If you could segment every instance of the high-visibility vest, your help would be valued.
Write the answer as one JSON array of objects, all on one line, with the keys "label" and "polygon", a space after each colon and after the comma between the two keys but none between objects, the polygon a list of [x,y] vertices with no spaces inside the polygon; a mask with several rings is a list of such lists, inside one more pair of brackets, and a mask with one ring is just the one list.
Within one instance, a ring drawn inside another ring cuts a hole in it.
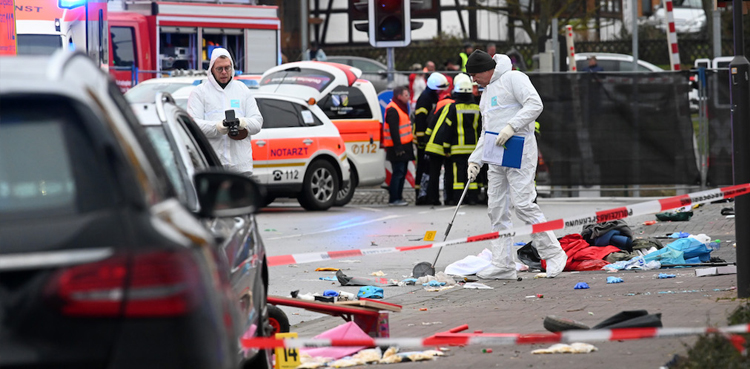
[{"label": "high-visibility vest", "polygon": [[465,52],[461,52],[460,54],[461,62],[461,71],[464,73],[466,73],[466,65],[468,60],[468,56]]},{"label": "high-visibility vest", "polygon": [[[424,151],[443,156],[445,155],[445,149],[450,148],[450,143],[445,142],[445,134],[441,131],[447,129],[442,127],[450,108],[448,105],[456,101],[452,99],[443,99],[438,102],[432,115],[440,114],[434,122],[435,125],[427,129],[425,133],[430,136]],[[446,124],[450,125],[450,121]]]},{"label": "high-visibility vest", "polygon": [[478,104],[455,104],[454,108],[456,113],[453,139],[450,145],[451,155],[466,154],[471,154],[476,147],[481,131],[481,124],[480,122],[481,114]]},{"label": "high-visibility vest", "polygon": [[[386,107],[386,111],[390,108],[395,108],[399,115],[399,128],[400,144],[406,144],[411,143],[413,139],[412,132],[411,122],[408,114],[402,110],[395,102],[391,101]],[[393,147],[394,145],[391,135],[391,131],[388,123],[384,123],[383,147]]]}]

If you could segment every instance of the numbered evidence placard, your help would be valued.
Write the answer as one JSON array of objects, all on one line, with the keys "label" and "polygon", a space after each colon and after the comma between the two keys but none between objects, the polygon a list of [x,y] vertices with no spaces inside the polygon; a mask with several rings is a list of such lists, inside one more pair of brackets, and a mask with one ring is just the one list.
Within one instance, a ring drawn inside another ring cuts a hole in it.
[{"label": "numbered evidence placard", "polygon": [[[288,348],[278,347],[274,349],[275,357],[275,362],[274,369],[293,369],[301,365],[298,348]],[[274,337],[280,339],[289,338],[298,338],[298,334],[295,332],[291,332],[287,333],[276,333]]]}]

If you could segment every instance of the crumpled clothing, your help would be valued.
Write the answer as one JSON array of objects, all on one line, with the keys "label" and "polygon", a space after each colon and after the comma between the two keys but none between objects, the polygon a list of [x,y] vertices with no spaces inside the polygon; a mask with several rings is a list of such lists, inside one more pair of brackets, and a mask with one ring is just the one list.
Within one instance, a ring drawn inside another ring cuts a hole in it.
[{"label": "crumpled clothing", "polygon": [[591,244],[593,244],[594,239],[605,234],[611,230],[619,230],[622,235],[633,238],[632,230],[630,228],[624,220],[618,219],[619,220],[609,221],[601,223],[591,224],[583,226],[581,234],[582,238]]},{"label": "crumpled clothing", "polygon": [[601,268],[608,271],[636,269],[646,270],[659,269],[661,268],[661,263],[657,260],[646,261],[643,256],[639,256],[633,258],[629,260],[619,261],[615,263],[606,265]]},{"label": "crumpled clothing", "polygon": [[[569,234],[559,240],[562,248],[565,252],[568,259],[564,271],[571,271],[598,270],[608,264],[604,259],[609,254],[615,252],[621,252],[619,248],[612,246],[604,246],[602,247],[592,246],[584,240],[580,234]],[[542,260],[542,266],[546,271],[546,261]]]}]

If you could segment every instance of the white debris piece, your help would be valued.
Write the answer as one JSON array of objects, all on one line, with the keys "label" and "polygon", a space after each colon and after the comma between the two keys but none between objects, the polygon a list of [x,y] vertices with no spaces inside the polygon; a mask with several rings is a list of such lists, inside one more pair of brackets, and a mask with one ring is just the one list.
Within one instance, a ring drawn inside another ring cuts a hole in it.
[{"label": "white debris piece", "polygon": [[581,353],[588,353],[599,350],[596,347],[590,344],[577,342],[569,345],[567,344],[556,344],[548,348],[544,349],[538,349],[531,352],[533,354],[543,354],[566,353],[572,353],[576,354]]}]

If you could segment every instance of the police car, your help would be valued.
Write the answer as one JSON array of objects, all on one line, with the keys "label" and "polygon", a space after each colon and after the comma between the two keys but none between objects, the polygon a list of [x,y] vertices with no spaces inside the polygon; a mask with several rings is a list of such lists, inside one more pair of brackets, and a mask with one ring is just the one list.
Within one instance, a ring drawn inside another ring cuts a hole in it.
[{"label": "police car", "polygon": [[259,91],[265,92],[281,93],[298,97],[307,101],[315,101],[324,114],[333,122],[346,144],[346,153],[351,169],[351,180],[349,185],[342,187],[338,193],[335,205],[343,206],[351,200],[357,186],[369,186],[382,184],[385,179],[385,151],[381,148],[382,116],[376,92],[371,82],[360,79],[362,73],[360,69],[343,64],[312,61],[304,61],[283,64],[269,69],[261,77]]},{"label": "police car", "polygon": [[[251,136],[253,148],[253,176],[266,190],[265,204],[269,204],[277,198],[288,197],[296,198],[306,210],[326,210],[333,206],[340,188],[347,186],[350,180],[350,167],[346,152],[345,144],[337,129],[316,104],[296,97],[273,93],[256,92],[252,90],[264,119],[263,127],[258,134]],[[186,108],[188,97],[197,84],[180,87],[171,94],[180,107]],[[162,85],[172,78],[162,78]]]}]

